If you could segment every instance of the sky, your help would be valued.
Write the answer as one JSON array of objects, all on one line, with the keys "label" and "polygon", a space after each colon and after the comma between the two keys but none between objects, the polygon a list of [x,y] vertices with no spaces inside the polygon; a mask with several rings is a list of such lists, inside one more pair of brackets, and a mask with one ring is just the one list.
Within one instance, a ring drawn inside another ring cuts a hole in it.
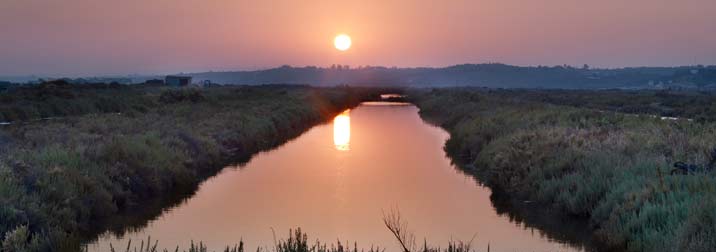
[{"label": "sky", "polygon": [[[324,0],[56,0],[0,0],[0,75],[46,74],[76,76],[166,73],[262,69],[286,64],[296,66],[328,66],[332,64],[413,67],[493,62],[517,65],[588,65],[598,67],[657,66],[716,64],[716,1],[712,0],[460,0],[431,1],[427,0],[366,0],[352,1]],[[353,47],[342,53],[333,47],[333,38],[340,33],[348,34],[353,39]]]}]

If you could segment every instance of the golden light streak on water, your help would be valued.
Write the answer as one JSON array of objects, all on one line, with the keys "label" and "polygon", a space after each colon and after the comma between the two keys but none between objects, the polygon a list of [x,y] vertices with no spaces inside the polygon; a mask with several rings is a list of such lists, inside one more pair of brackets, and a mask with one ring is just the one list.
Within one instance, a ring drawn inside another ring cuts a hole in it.
[{"label": "golden light streak on water", "polygon": [[350,110],[346,110],[334,118],[333,127],[334,131],[333,138],[336,149],[340,151],[350,151]]}]

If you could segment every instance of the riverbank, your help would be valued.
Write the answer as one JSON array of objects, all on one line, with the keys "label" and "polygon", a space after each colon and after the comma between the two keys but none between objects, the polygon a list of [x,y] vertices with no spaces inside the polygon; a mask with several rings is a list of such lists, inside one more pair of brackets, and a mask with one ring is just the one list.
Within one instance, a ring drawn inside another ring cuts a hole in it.
[{"label": "riverbank", "polygon": [[685,176],[670,176],[669,172],[676,161],[701,164],[708,163],[709,154],[716,143],[716,128],[712,123],[683,120],[662,120],[657,117],[610,112],[601,110],[548,104],[534,99],[524,99],[524,95],[510,96],[509,91],[493,93],[484,89],[456,89],[415,90],[409,97],[421,110],[422,117],[446,129],[451,136],[445,147],[446,152],[460,163],[460,167],[492,188],[511,197],[515,201],[533,201],[551,206],[567,215],[588,219],[596,240],[607,250],[648,251],[711,251],[716,245],[716,211],[716,179],[712,173],[701,173]]},{"label": "riverbank", "polygon": [[[117,92],[123,100],[140,100],[146,105],[121,107],[120,113],[96,113],[104,110],[81,111],[56,120],[7,125],[0,132],[0,232],[3,236],[2,251],[77,251],[81,242],[91,236],[108,228],[119,217],[137,212],[154,216],[161,211],[141,211],[160,202],[177,202],[165,199],[192,193],[200,181],[214,174],[227,164],[245,162],[252,154],[269,149],[299,135],[310,127],[327,120],[344,109],[355,106],[372,93],[369,89],[335,88],[313,88],[305,86],[286,86],[274,85],[254,87],[243,86],[190,89],[149,88],[145,90],[132,90],[131,94]],[[71,97],[53,96],[50,100],[54,102],[71,101]],[[106,95],[102,94],[98,99],[85,98],[100,105]],[[141,225],[142,221],[123,225]]]}]

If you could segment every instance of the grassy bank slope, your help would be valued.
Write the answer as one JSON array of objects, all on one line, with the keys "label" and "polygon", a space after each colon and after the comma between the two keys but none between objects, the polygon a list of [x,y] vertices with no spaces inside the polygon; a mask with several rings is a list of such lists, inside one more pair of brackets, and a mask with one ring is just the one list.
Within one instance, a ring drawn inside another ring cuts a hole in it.
[{"label": "grassy bank slope", "polygon": [[[91,113],[97,109],[86,112],[68,113],[85,115],[65,117],[56,120],[14,124],[0,128],[0,234],[2,238],[2,251],[42,251],[55,250],[76,251],[79,241],[92,234],[103,230],[112,218],[144,209],[145,202],[155,202],[182,192],[192,192],[200,181],[213,174],[228,163],[246,161],[253,153],[271,148],[330,118],[347,107],[356,106],[368,91],[347,88],[319,89],[307,87],[266,86],[262,87],[218,87],[199,90],[155,88],[129,92],[115,92],[118,100],[141,100],[143,105],[136,108],[129,106],[120,108],[121,113]],[[100,95],[85,99],[101,104],[107,90],[102,90]],[[51,101],[63,101],[63,97],[50,97]]]},{"label": "grassy bank slope", "polygon": [[462,163],[461,167],[497,191],[517,200],[532,200],[551,205],[567,214],[588,218],[594,230],[595,237],[609,249],[635,251],[712,251],[716,246],[716,178],[712,173],[672,176],[668,174],[672,163],[678,161],[702,164],[707,162],[708,154],[716,143],[716,125],[679,120],[663,120],[650,116],[605,112],[593,109],[552,105],[518,96],[512,97],[501,91],[496,94],[488,90],[466,89],[435,89],[412,93],[412,97],[423,117],[440,125],[450,132],[451,136],[445,147],[448,153]]}]

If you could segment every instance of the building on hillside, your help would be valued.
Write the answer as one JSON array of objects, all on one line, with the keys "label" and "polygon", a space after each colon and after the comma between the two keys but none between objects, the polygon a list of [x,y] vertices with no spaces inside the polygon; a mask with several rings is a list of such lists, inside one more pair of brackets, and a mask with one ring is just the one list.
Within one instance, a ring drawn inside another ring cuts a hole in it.
[{"label": "building on hillside", "polygon": [[188,76],[166,76],[165,79],[165,84],[171,86],[187,86],[191,84],[192,82],[192,77]]}]

